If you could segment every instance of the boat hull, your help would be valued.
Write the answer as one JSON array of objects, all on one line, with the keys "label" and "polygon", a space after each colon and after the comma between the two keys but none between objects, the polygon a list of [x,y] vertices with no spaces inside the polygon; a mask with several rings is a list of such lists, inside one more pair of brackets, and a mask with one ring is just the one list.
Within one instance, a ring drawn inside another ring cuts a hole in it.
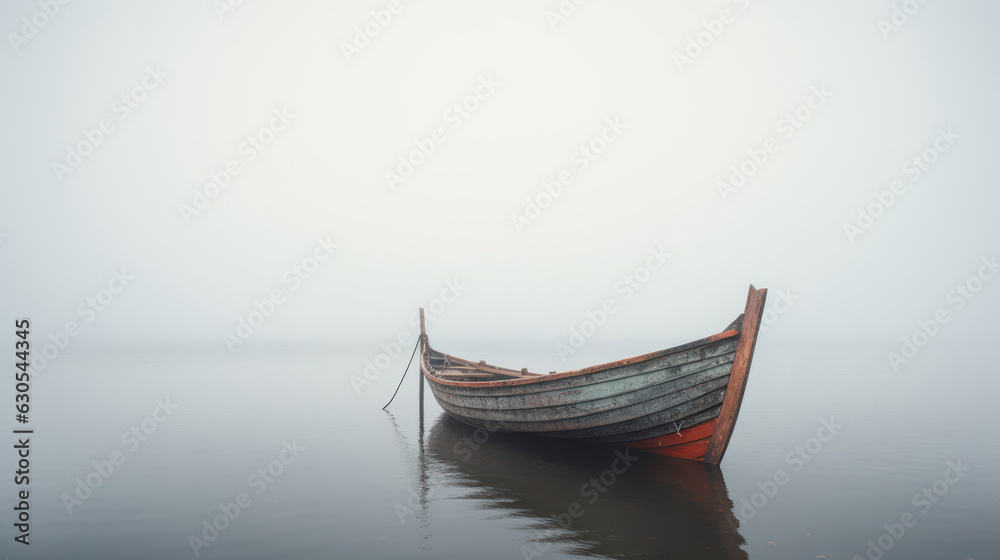
[{"label": "boat hull", "polygon": [[422,330],[421,371],[439,405],[451,416],[466,424],[492,431],[513,432],[621,445],[651,453],[718,464],[722,459],[734,426],[746,384],[766,293],[751,286],[745,312],[727,330],[691,343],[624,360],[568,372],[540,375],[476,363],[438,352],[430,346]]}]

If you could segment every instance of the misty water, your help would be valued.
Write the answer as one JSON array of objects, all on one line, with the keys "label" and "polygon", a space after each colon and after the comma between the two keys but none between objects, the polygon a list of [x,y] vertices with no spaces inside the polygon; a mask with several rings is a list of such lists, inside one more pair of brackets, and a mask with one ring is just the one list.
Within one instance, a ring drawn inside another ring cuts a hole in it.
[{"label": "misty water", "polygon": [[[756,560],[997,560],[1000,556],[1000,440],[997,425],[1000,244],[998,209],[1000,2],[991,0],[589,2],[564,0],[318,2],[21,0],[0,2],[5,42],[0,93],[0,315],[6,317],[7,379],[0,392],[0,560],[385,559],[749,558]],[[417,306],[425,307],[433,348],[476,361],[539,372],[581,368],[671,347],[717,332],[739,315],[750,283],[771,289],[745,397],[727,454],[718,468],[648,455],[623,458],[619,449],[479,432],[445,418],[429,393],[421,417],[413,369],[388,412],[383,411],[411,350],[403,347],[358,392],[351,381],[399,335],[417,337]],[[17,389],[15,323],[29,318],[34,375]],[[15,397],[30,393],[30,423],[16,423]],[[554,346],[584,346],[563,363]],[[889,363],[889,352],[907,354],[908,364]],[[15,542],[21,524],[31,545]]]},{"label": "misty water", "polygon": [[[417,403],[417,375],[412,368],[388,413],[380,409],[395,388],[407,356],[357,394],[348,380],[370,355],[361,352],[318,348],[245,348],[232,356],[215,351],[177,350],[82,351],[62,356],[34,379],[31,546],[26,548],[5,537],[1,553],[12,558],[180,559],[199,558],[443,558],[786,558],[995,559],[1000,487],[1000,437],[993,426],[980,421],[998,385],[983,366],[948,367],[933,353],[903,373],[887,373],[883,351],[864,348],[780,348],[764,345],[758,349],[736,431],[720,468],[643,454],[622,471],[615,449],[480,432],[445,417],[428,390],[422,425]],[[512,365],[531,358],[493,347],[482,357]],[[12,478],[4,475],[0,493],[13,496]],[[980,391],[969,391],[971,379],[980,379]],[[880,540],[889,551],[870,551]]]}]

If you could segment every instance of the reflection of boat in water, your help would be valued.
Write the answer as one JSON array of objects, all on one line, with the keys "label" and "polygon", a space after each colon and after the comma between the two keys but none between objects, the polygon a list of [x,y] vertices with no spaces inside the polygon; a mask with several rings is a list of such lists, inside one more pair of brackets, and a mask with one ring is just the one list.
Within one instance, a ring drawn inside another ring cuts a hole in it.
[{"label": "reflection of boat in water", "polygon": [[420,368],[440,406],[451,416],[466,424],[496,431],[540,434],[579,441],[614,443],[657,454],[718,464],[724,455],[734,427],[746,385],[767,292],[750,286],[745,312],[721,332],[677,347],[583,369],[546,375],[498,367],[459,358],[434,350],[428,342],[421,309]]},{"label": "reflection of boat in water", "polygon": [[723,559],[747,559],[746,553],[738,547],[744,541],[738,531],[722,473],[717,466],[644,454],[626,448],[489,432],[463,424],[443,414],[431,429],[426,439],[427,467],[443,485],[467,489],[468,496],[493,509],[528,521],[534,528],[521,551],[525,558],[532,558],[557,542],[569,548],[568,552],[598,557],[629,557]]}]

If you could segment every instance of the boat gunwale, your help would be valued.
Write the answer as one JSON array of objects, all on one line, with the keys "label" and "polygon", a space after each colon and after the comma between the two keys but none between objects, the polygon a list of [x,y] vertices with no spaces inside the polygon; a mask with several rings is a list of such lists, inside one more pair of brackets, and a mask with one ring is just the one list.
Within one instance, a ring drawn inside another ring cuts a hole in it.
[{"label": "boat gunwale", "polygon": [[[430,380],[441,385],[459,386],[473,388],[504,387],[524,385],[578,376],[655,359],[686,351],[707,344],[739,336],[741,331],[737,329],[731,329],[690,342],[666,349],[589,367],[552,374],[539,374],[535,377],[509,379],[493,381],[458,381],[441,379],[430,374],[425,366],[425,357],[429,357],[430,352],[435,352],[449,358],[472,364],[475,362],[434,350],[424,334],[424,349],[421,353],[421,373]],[[485,366],[484,372],[490,368],[508,372],[514,372],[519,371],[495,366]]]}]

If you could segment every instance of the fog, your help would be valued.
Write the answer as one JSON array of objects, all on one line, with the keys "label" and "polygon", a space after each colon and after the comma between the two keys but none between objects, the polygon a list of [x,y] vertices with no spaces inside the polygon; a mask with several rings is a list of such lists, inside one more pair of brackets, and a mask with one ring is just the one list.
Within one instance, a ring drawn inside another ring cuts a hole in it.
[{"label": "fog", "polygon": [[[941,350],[995,338],[999,288],[986,264],[998,251],[996,164],[999,5],[984,1],[935,2],[895,13],[892,2],[584,2],[401,2],[245,2],[228,10],[229,2],[5,2],[0,10],[4,30],[0,231],[2,315],[29,318],[39,345],[76,322],[71,347],[198,345],[223,353],[289,340],[373,350],[415,328],[410,320],[418,305],[434,310],[428,329],[439,347],[500,340],[556,359],[554,347],[594,316],[593,345],[630,341],[650,350],[718,332],[742,311],[749,284],[770,288],[767,344],[862,342],[892,352],[942,308],[949,319],[929,336]],[[225,341],[256,308],[268,317],[238,344]],[[599,320],[606,299],[616,311]]]}]

